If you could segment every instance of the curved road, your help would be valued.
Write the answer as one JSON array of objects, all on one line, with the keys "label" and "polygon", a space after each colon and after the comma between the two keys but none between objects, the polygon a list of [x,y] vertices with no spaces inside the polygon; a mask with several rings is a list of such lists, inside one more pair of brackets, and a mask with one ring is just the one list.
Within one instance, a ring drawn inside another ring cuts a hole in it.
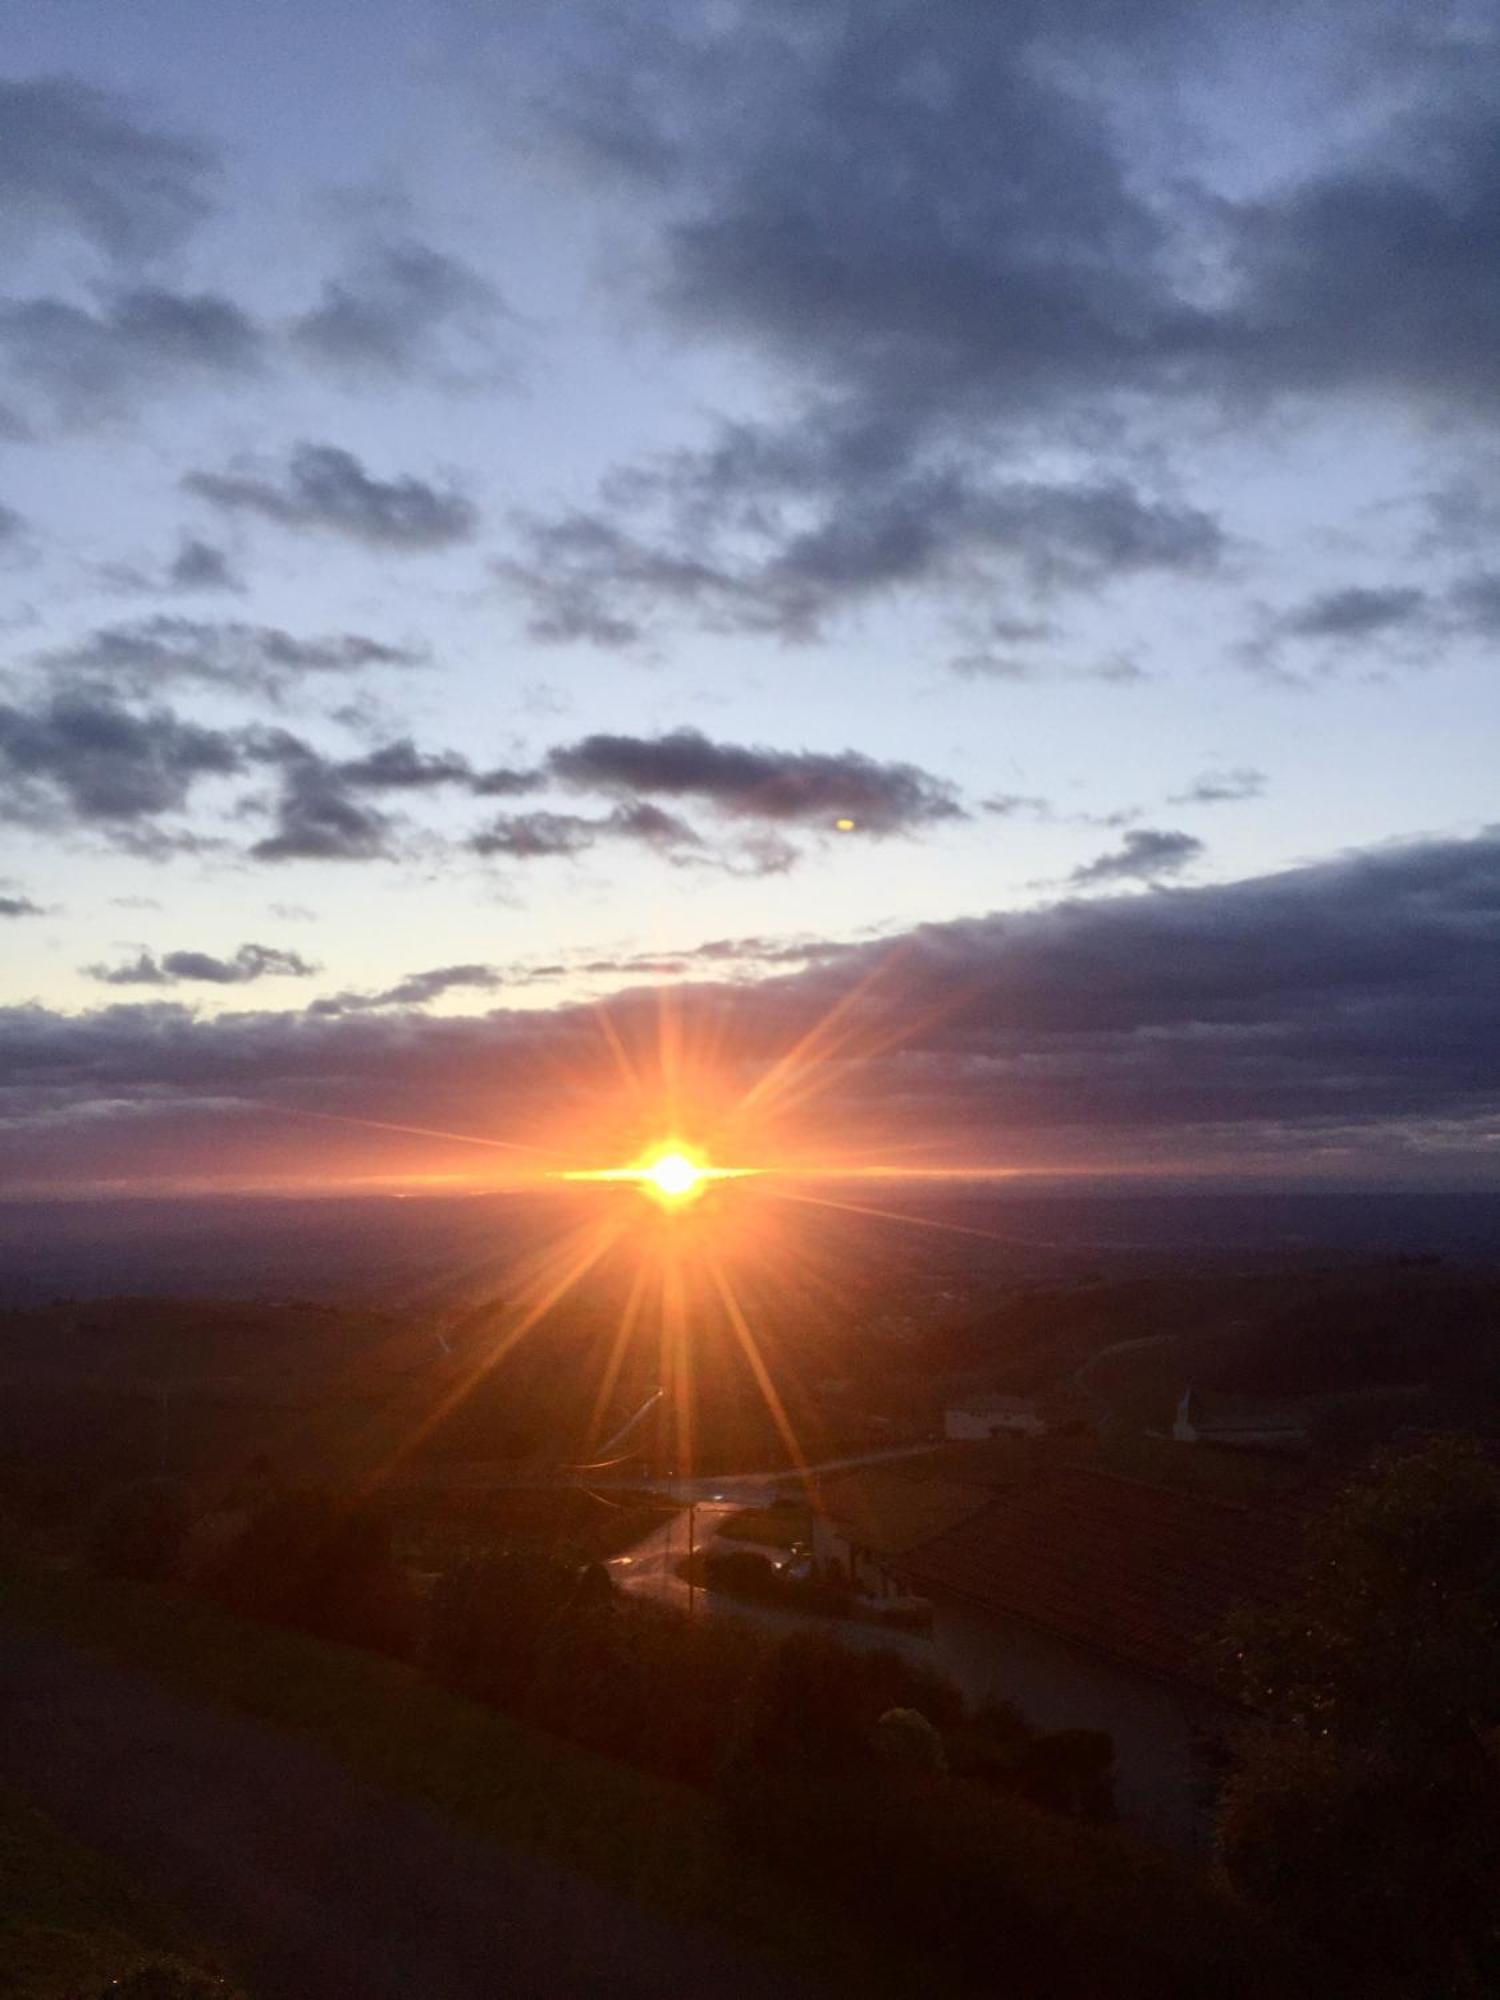
[{"label": "curved road", "polygon": [[48,1635],[0,1631],[0,1771],[79,1838],[119,1858],[144,1884],[171,1900],[228,1953],[259,2000],[615,2000],[688,2000],[789,2000],[801,1990],[792,1974],[737,1957],[732,1941],[678,1926],[555,1864],[498,1846],[426,1809],[367,1785],[318,1751],[252,1721],[191,1703],[137,1672],[97,1660]]}]

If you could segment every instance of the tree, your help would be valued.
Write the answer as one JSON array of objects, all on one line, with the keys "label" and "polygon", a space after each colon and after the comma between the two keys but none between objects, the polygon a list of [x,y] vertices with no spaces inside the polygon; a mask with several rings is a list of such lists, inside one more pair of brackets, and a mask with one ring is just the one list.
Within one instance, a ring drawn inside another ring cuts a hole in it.
[{"label": "tree", "polygon": [[291,1490],[270,1496],[252,1515],[242,1532],[206,1567],[201,1579],[206,1590],[239,1614],[301,1629],[324,1638],[403,1656],[413,1650],[417,1607],[408,1581],[394,1554],[391,1517],[383,1510],[361,1502],[350,1503],[329,1492]]},{"label": "tree", "polygon": [[1500,1713],[1500,1472],[1474,1443],[1448,1438],[1382,1461],[1343,1494],[1312,1534],[1301,1582],[1282,1605],[1239,1621],[1228,1636],[1230,1690],[1260,1721],[1241,1735],[1220,1804],[1220,1851],[1235,1881],[1347,1960],[1366,1967],[1370,1990],[1440,1994],[1484,1991],[1500,1959],[1500,1769],[1493,1754]]},{"label": "tree", "polygon": [[544,1635],[582,1595],[587,1604],[597,1600],[597,1587],[575,1567],[549,1554],[524,1549],[495,1551],[468,1558],[441,1577],[432,1599],[428,1634],[429,1658],[440,1679],[458,1691],[501,1708],[523,1709],[532,1699]]}]

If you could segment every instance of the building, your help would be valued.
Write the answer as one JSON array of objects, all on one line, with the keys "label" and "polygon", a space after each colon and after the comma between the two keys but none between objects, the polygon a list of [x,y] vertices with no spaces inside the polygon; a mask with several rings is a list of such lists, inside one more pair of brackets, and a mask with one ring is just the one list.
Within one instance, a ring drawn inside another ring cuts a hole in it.
[{"label": "building", "polygon": [[945,1412],[945,1435],[951,1441],[975,1441],[1006,1435],[1039,1436],[1047,1430],[1047,1423],[1035,1399],[991,1393],[950,1407]]},{"label": "building", "polygon": [[1295,1402],[1242,1397],[1205,1392],[1188,1386],[1179,1399],[1171,1436],[1180,1443],[1205,1443],[1232,1449],[1268,1451],[1298,1454],[1310,1448],[1310,1429],[1306,1405]]},{"label": "building", "polygon": [[983,1508],[993,1495],[988,1487],[866,1466],[830,1476],[820,1482],[812,1527],[812,1556],[820,1573],[830,1569],[860,1594],[873,1598],[892,1598],[909,1594],[892,1565],[909,1551]]},{"label": "building", "polygon": [[891,1559],[891,1571],[899,1586],[932,1602],[935,1663],[975,1702],[991,1699],[1015,1703],[1033,1727],[1107,1729],[1115,1743],[1116,1795],[1123,1820],[1166,1845],[1191,1848],[1207,1835],[1208,1757],[1232,1712],[1217,1687],[1212,1642],[1233,1607],[1278,1602],[1286,1593],[1300,1543],[1300,1515],[1282,1503],[1253,1508],[1067,1464],[999,1495]]}]

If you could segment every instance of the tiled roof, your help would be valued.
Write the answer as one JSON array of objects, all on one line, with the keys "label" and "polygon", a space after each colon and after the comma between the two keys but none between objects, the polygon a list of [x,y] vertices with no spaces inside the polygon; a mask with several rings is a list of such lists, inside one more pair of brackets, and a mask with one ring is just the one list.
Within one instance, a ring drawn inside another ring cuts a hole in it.
[{"label": "tiled roof", "polygon": [[1073,1466],[992,1499],[988,1506],[904,1554],[900,1567],[913,1586],[927,1595],[950,1594],[977,1606],[1017,1617],[1144,1672],[1201,1687],[1213,1685],[1206,1645],[1234,1605],[1272,1603],[1285,1595],[1300,1543],[1300,1516],[1284,1506],[1248,1507]]},{"label": "tiled roof", "polygon": [[868,1468],[852,1470],[823,1479],[818,1490],[819,1509],[849,1541],[870,1552],[893,1557],[924,1543],[984,1508],[993,1496],[992,1488]]}]

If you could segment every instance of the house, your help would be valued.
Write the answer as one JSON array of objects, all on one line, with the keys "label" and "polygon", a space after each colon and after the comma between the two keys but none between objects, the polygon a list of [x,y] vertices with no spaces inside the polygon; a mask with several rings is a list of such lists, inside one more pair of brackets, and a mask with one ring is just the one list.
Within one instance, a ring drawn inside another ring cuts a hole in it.
[{"label": "house", "polygon": [[1301,1453],[1310,1447],[1309,1413],[1303,1403],[1207,1393],[1190,1386],[1182,1391],[1171,1436],[1180,1443],[1205,1443],[1233,1449]]},{"label": "house", "polygon": [[812,1521],[812,1558],[820,1572],[830,1568],[862,1594],[876,1599],[907,1595],[892,1566],[897,1558],[983,1508],[993,1495],[988,1487],[867,1466],[827,1477],[819,1483]]},{"label": "house", "polygon": [[932,1602],[935,1663],[974,1701],[1014,1702],[1034,1727],[1107,1729],[1114,1741],[1117,1798],[1122,1818],[1164,1844],[1191,1848],[1206,1839],[1207,1757],[1232,1712],[1217,1686],[1211,1643],[1233,1606],[1272,1604],[1285,1596],[1300,1543],[1300,1515],[1284,1502],[1252,1507],[1152,1485],[1078,1465],[1064,1465],[1010,1490],[894,1557],[890,1568],[899,1586]]},{"label": "house", "polygon": [[952,1441],[973,1441],[1009,1434],[1036,1436],[1045,1433],[1047,1423],[1034,1399],[991,1393],[948,1408],[945,1412],[945,1436]]}]

